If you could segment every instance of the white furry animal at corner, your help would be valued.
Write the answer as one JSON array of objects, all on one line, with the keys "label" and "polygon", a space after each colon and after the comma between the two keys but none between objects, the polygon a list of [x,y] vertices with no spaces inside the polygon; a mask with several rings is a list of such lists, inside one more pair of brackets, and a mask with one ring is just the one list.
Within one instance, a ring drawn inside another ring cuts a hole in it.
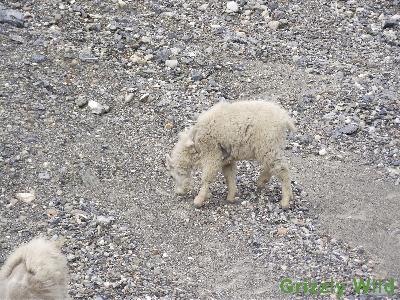
[{"label": "white furry animal at corner", "polygon": [[270,179],[272,175],[276,176],[282,184],[282,195],[281,206],[285,209],[289,207],[289,202],[293,197],[287,163],[283,157],[283,152],[286,135],[286,130],[295,131],[295,127],[287,112],[276,103],[263,101],[240,101],[232,103],[221,102],[201,114],[195,125],[179,134],[179,139],[172,152],[171,156],[167,155],[166,160],[166,166],[169,173],[173,178],[175,183],[175,192],[180,195],[190,191],[191,173],[195,167],[200,167],[202,171],[201,188],[194,200],[195,207],[201,207],[209,196],[209,187],[221,169],[228,187],[227,202],[234,202],[237,191],[236,182],[236,161],[243,160],[255,160],[261,163],[261,172],[257,182],[257,187],[262,188]]},{"label": "white furry animal at corner", "polygon": [[68,279],[67,263],[66,259],[60,250],[60,244],[56,242],[46,240],[42,238],[37,238],[21,246],[12,253],[5,262],[0,271],[0,300],[19,300],[23,299],[42,300],[61,300],[70,299],[68,293]]}]

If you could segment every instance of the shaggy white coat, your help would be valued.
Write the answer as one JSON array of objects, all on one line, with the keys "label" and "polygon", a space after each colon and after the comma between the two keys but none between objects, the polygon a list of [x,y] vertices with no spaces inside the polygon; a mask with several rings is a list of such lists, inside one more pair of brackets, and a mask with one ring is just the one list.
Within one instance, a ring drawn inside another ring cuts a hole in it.
[{"label": "shaggy white coat", "polygon": [[272,175],[276,176],[282,184],[282,195],[281,206],[288,209],[289,201],[293,198],[287,163],[283,157],[284,144],[287,130],[296,131],[292,120],[286,111],[276,103],[263,101],[239,101],[233,103],[221,102],[201,114],[195,125],[179,134],[179,139],[172,151],[171,156],[167,155],[166,160],[166,166],[175,183],[175,192],[179,194],[186,193],[189,189],[192,170],[196,167],[202,168],[202,177],[201,188],[194,201],[195,207],[201,207],[209,195],[209,186],[215,179],[219,171],[222,171],[227,183],[228,189],[227,201],[233,202],[237,191],[236,182],[236,161],[243,160],[257,160],[261,166],[261,172],[256,184],[260,189],[268,182]]},{"label": "shaggy white coat", "polygon": [[42,300],[61,300],[70,299],[68,295],[68,280],[67,262],[65,257],[61,252],[59,243],[46,240],[42,238],[37,238],[21,246],[14,251],[8,258],[0,270],[0,300],[19,300],[23,299]]}]

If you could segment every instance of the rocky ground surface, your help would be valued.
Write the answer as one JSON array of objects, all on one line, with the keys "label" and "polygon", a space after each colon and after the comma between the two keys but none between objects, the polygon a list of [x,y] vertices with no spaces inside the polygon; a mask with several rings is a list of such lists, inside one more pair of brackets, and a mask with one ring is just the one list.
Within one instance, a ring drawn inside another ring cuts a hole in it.
[{"label": "rocky ground surface", "polygon": [[[282,278],[344,281],[348,284],[347,299],[355,299],[350,283],[355,276],[399,276],[400,224],[398,214],[400,171],[399,144],[400,108],[400,4],[398,0],[302,1],[179,1],[135,0],[101,1],[73,0],[13,1],[0,2],[0,227],[0,263],[19,244],[41,234],[54,239],[66,237],[64,252],[68,259],[71,276],[71,297],[80,299],[285,299],[278,287]],[[287,155],[292,164],[295,203],[290,211],[284,212],[279,209],[280,189],[276,181],[271,181],[262,192],[257,192],[254,183],[258,170],[254,163],[241,163],[238,180],[240,199],[238,205],[225,205],[226,188],[221,178],[213,187],[213,196],[203,209],[193,209],[193,194],[179,198],[174,196],[163,162],[176,140],[178,132],[195,120],[199,113],[219,101],[234,101],[242,98],[269,99],[280,102],[296,120],[299,131],[288,138]],[[348,223],[351,218],[365,222],[371,220],[369,231],[378,232],[380,236],[362,239],[345,233],[363,223]],[[353,198],[377,204],[360,213]],[[385,266],[379,268],[379,253],[387,253]],[[378,252],[386,247],[384,236],[389,236],[391,251]],[[400,299],[399,294],[391,296],[375,295],[370,299],[384,298]],[[361,176],[367,169],[373,180]],[[364,185],[357,186],[362,177]]]}]

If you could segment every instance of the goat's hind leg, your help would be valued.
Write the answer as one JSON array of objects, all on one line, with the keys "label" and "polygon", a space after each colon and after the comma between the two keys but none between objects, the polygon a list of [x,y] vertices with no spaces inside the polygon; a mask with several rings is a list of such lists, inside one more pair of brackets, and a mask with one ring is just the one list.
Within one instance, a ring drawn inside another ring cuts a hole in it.
[{"label": "goat's hind leg", "polygon": [[263,166],[262,168],[259,176],[256,183],[257,185],[257,189],[261,189],[264,188],[265,184],[270,181],[271,176],[271,172],[269,167],[267,166]]},{"label": "goat's hind leg", "polygon": [[288,164],[284,160],[280,159],[275,161],[274,160],[271,170],[272,175],[273,175],[277,177],[281,183],[282,187],[282,195],[281,206],[284,210],[285,209],[289,208],[289,201],[293,199],[293,194],[291,186],[291,182],[289,174]]}]

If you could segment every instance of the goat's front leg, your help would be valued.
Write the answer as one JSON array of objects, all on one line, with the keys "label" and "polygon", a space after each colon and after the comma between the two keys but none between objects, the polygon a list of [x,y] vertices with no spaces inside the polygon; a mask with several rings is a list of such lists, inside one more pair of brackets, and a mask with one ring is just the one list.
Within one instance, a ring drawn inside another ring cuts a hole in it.
[{"label": "goat's front leg", "polygon": [[235,201],[235,197],[237,192],[236,179],[236,170],[237,170],[235,161],[229,164],[224,166],[223,166],[222,170],[227,184],[228,190],[227,201],[231,203]]},{"label": "goat's front leg", "polygon": [[204,203],[207,199],[209,195],[209,188],[210,184],[214,181],[218,173],[218,172],[221,168],[221,164],[220,162],[216,162],[212,160],[206,160],[203,162],[201,186],[199,193],[198,193],[194,200],[194,205],[197,209],[204,205]]}]

